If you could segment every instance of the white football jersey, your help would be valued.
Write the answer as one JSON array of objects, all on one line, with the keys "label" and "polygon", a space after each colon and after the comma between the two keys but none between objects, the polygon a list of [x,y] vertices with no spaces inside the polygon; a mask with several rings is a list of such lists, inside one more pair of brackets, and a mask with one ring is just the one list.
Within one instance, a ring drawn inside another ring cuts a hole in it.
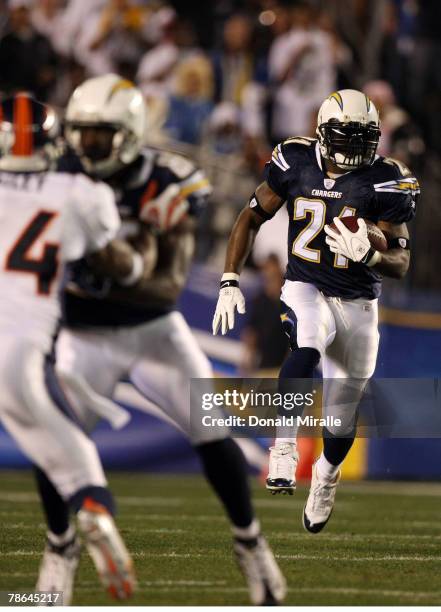
[{"label": "white football jersey", "polygon": [[0,335],[13,335],[37,342],[45,352],[50,349],[60,316],[60,306],[58,297],[63,271],[63,262],[75,260],[102,248],[115,237],[120,227],[120,220],[112,190],[104,183],[95,183],[85,176],[50,172],[23,174],[0,172],[0,250],[2,261],[0,272]]}]

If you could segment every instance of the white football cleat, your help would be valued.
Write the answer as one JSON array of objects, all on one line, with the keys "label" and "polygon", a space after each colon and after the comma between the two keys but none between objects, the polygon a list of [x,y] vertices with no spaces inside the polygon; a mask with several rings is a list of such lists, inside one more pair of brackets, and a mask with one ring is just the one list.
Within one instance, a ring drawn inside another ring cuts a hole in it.
[{"label": "white football cleat", "polygon": [[[63,546],[57,545],[52,542],[49,535],[40,566],[37,583],[35,587],[36,591],[49,592],[62,592],[62,605],[66,606],[71,605],[75,576],[81,553],[81,546],[73,531],[73,538],[69,543]],[[52,605],[61,605],[56,602]],[[43,605],[49,605],[45,603]]]},{"label": "white football cleat", "polygon": [[133,593],[136,583],[132,560],[119,533],[112,517],[103,506],[87,499],[82,508],[78,513],[78,526],[85,539],[88,551],[94,563],[103,585],[112,597],[119,600],[128,599]]},{"label": "white football cleat", "polygon": [[299,459],[295,443],[280,443],[270,448],[269,465],[269,471],[266,483],[266,487],[273,495],[279,493],[292,495],[296,487],[296,481],[295,477],[297,464]]},{"label": "white football cleat", "polygon": [[328,481],[320,478],[317,468],[317,462],[313,464],[311,484],[308,498],[303,513],[303,525],[306,530],[311,533],[318,533],[325,527],[332,513],[334,505],[336,492],[336,488],[340,480],[341,474],[340,469],[333,481]]},{"label": "white football cleat", "polygon": [[234,544],[234,551],[240,568],[246,579],[248,585],[251,602],[255,605],[277,605],[281,604],[286,594],[286,581],[280,569],[268,544],[263,536],[259,535],[256,540],[249,542],[243,540],[235,539]]}]

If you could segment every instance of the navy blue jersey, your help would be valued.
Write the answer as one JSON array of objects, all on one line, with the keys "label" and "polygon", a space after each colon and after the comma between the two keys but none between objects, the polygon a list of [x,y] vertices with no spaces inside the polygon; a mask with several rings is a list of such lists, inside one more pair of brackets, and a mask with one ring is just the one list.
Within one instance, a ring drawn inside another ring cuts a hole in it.
[{"label": "navy blue jersey", "polygon": [[419,186],[417,181],[403,164],[389,158],[377,157],[372,165],[359,168],[333,179],[329,178],[324,169],[317,140],[309,138],[290,138],[275,148],[270,162],[266,165],[265,178],[270,188],[286,202],[289,215],[287,279],[311,283],[327,296],[355,299],[361,297],[372,299],[378,297],[381,291],[381,274],[363,264],[350,261],[346,258],[332,253],[325,242],[324,225],[332,223],[334,217],[354,215],[375,222],[384,221],[396,224],[410,221],[414,215]]},{"label": "navy blue jersey", "polygon": [[[211,190],[210,184],[204,173],[189,160],[177,154],[149,149],[145,149],[131,165],[125,168],[109,182],[114,191],[122,223],[121,237],[137,234],[140,226],[142,210],[146,203],[157,197],[172,184],[178,184],[189,205],[188,214],[197,218],[205,205]],[[140,324],[167,313],[174,308],[174,304],[169,304],[161,308],[136,305],[120,301],[113,301],[109,296],[112,286],[112,282],[96,275],[84,259],[69,265],[66,270],[65,287],[62,297],[64,324],[69,327],[100,326],[108,327]],[[81,164],[75,156],[68,155],[60,162],[60,171],[82,172]]]}]

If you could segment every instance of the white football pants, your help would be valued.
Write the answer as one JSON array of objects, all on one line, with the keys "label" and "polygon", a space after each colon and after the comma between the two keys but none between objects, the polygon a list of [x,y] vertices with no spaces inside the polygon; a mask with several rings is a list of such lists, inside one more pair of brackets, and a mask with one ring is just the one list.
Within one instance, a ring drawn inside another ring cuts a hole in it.
[{"label": "white football pants", "polygon": [[[201,400],[200,394],[189,384],[192,378],[212,378],[213,374],[210,363],[198,344],[182,314],[176,311],[138,326],[80,330],[62,329],[56,346],[57,370],[62,378],[81,377],[96,393],[109,398],[113,396],[117,383],[127,376],[139,392],[159,408],[190,440],[195,445],[226,438],[229,434],[229,429],[221,427],[211,428],[203,425],[199,417]],[[86,402],[78,403],[75,397],[76,412],[88,431],[92,430],[98,418]],[[191,409],[196,411],[196,418],[191,419]]]},{"label": "white football pants", "polygon": [[[323,396],[323,416],[331,415],[343,421],[337,431],[329,430],[336,435],[344,435],[353,429],[356,410],[367,382],[375,370],[379,342],[378,321],[378,300],[358,299],[350,300],[326,297],[315,287],[309,283],[297,282],[287,280],[282,289],[281,299],[289,309],[286,316],[290,330],[291,342],[300,347],[314,348],[320,353],[324,383]],[[285,427],[282,434],[277,438],[287,438]],[[346,379],[347,383],[341,384],[341,379]]]}]

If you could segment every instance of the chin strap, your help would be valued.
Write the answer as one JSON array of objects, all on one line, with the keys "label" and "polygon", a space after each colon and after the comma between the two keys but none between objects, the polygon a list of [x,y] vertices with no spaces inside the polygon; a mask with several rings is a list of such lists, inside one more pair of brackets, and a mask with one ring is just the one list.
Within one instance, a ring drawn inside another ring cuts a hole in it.
[{"label": "chin strap", "polygon": [[95,162],[91,160],[87,156],[81,155],[80,159],[86,173],[92,176],[100,179],[104,179],[109,177],[115,173],[123,167],[123,165],[117,157],[113,157],[113,155],[104,160],[99,161]]}]

